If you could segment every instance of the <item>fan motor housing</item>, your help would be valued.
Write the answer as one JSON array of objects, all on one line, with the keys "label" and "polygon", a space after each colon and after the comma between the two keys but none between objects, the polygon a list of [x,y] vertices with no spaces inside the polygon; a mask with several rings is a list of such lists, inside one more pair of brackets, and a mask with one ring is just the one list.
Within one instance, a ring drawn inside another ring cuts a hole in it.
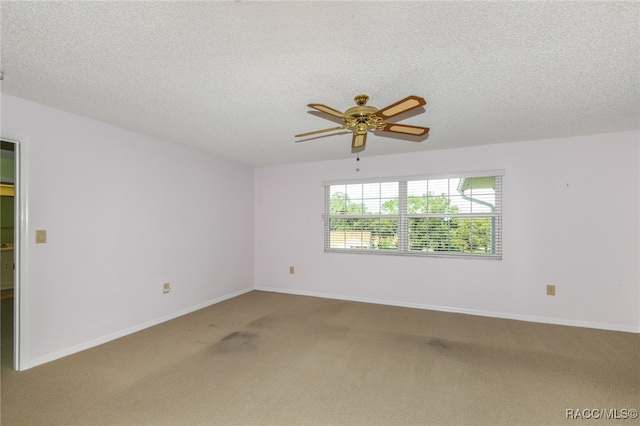
[{"label": "fan motor housing", "polygon": [[373,114],[379,110],[376,108],[371,106],[361,105],[362,106],[357,106],[350,108],[345,111],[345,114],[356,118],[363,117],[367,117],[372,114]]}]

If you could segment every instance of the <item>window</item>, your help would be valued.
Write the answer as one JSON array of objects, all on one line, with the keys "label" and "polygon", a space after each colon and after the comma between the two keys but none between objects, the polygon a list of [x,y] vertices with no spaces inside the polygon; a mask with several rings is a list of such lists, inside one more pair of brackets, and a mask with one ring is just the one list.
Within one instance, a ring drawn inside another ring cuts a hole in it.
[{"label": "window", "polygon": [[413,255],[424,256],[461,256],[501,258],[501,192],[502,172],[493,171],[458,175],[434,176],[358,181],[325,183],[325,251]]}]

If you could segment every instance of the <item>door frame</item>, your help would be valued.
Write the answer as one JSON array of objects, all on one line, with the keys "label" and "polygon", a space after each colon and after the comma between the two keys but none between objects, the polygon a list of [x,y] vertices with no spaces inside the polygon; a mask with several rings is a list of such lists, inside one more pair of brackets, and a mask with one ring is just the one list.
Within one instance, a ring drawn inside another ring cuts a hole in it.
[{"label": "door frame", "polygon": [[29,228],[28,175],[27,171],[28,143],[25,138],[7,137],[3,135],[0,140],[14,144],[14,262],[15,266],[14,273],[14,334],[13,357],[13,368],[18,371],[29,369],[29,357],[27,332],[28,314],[27,292],[28,286],[28,264]]}]

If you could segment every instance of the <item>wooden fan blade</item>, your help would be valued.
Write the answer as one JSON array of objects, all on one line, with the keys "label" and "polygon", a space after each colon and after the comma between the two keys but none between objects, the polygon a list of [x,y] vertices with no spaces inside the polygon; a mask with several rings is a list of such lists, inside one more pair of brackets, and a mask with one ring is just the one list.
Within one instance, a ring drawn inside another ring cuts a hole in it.
[{"label": "wooden fan blade", "polygon": [[331,115],[337,117],[342,118],[349,117],[346,115],[342,112],[328,106],[321,104],[308,104],[308,107],[313,108],[320,111]]},{"label": "wooden fan blade", "polygon": [[352,141],[352,152],[358,152],[364,150],[366,142],[367,133],[360,134],[354,133]]},{"label": "wooden fan blade", "polygon": [[310,135],[326,132],[344,129],[348,128],[346,127],[348,126],[344,125],[342,126],[341,126],[325,129],[309,132],[295,135],[295,137],[309,136]]},{"label": "wooden fan blade", "polygon": [[416,136],[422,136],[427,134],[430,129],[425,127],[416,126],[394,123],[386,123],[385,127],[381,131],[397,133],[406,134]]},{"label": "wooden fan blade", "polygon": [[426,105],[426,101],[422,98],[414,95],[411,95],[406,98],[386,107],[379,110],[373,115],[375,115],[383,119],[386,119],[394,116],[408,111],[421,106]]}]

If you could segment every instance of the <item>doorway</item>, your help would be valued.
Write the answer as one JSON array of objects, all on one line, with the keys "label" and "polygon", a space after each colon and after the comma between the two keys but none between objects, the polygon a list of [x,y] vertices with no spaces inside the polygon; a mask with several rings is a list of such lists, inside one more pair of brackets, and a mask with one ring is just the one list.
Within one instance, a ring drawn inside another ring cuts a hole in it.
[{"label": "doorway", "polygon": [[19,316],[19,267],[19,259],[20,221],[20,195],[18,178],[19,162],[19,143],[2,138],[0,142],[0,284],[1,348],[1,359],[3,368],[10,368],[19,369],[19,336],[18,332]]}]

